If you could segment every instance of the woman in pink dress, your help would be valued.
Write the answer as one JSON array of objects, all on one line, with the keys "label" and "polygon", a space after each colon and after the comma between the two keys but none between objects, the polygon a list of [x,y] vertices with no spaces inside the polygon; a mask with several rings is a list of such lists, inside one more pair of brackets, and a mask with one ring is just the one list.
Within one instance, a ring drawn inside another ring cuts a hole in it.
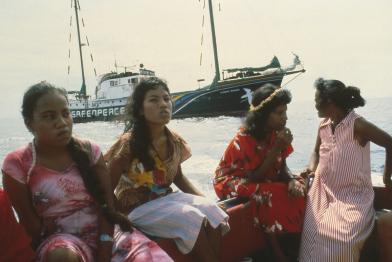
[{"label": "woman in pink dress", "polygon": [[[110,187],[111,183],[100,149],[96,144],[86,140],[77,139],[72,136],[72,119],[69,109],[65,90],[57,88],[44,81],[29,88],[23,98],[22,112],[25,124],[34,137],[31,143],[8,154],[5,159],[2,168],[5,189],[9,195],[22,224],[32,239],[33,245],[36,249],[38,261],[81,261],[86,262],[103,261],[173,261],[155,244],[134,228],[133,232],[130,224],[126,218],[113,209],[113,194]],[[118,223],[122,230],[118,226],[112,227]]]},{"label": "woman in pink dress", "polygon": [[300,261],[358,261],[363,244],[373,229],[375,213],[373,207],[374,194],[371,181],[370,158],[370,141],[386,149],[386,160],[384,170],[384,182],[390,186],[390,179],[392,171],[392,137],[385,132],[355,113],[353,109],[366,104],[357,87],[347,86],[337,80],[330,80],[318,79],[315,84],[316,89],[315,102],[319,117],[324,118],[320,124],[315,148],[307,171],[302,175],[314,173],[314,181],[308,193],[306,210],[300,252]]}]

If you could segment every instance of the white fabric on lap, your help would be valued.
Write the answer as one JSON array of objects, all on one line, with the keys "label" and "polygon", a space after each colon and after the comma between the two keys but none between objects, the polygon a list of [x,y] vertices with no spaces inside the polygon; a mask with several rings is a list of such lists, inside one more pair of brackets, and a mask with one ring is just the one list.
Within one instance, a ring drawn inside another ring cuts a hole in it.
[{"label": "white fabric on lap", "polygon": [[163,197],[148,202],[134,209],[128,216],[131,222],[139,229],[145,233],[154,236],[173,239],[181,252],[185,254],[191,251],[197,239],[202,223],[208,221],[211,226],[216,229],[222,223],[222,234],[226,233],[229,229],[228,220],[228,215],[212,201],[206,198],[181,192],[175,192]]}]

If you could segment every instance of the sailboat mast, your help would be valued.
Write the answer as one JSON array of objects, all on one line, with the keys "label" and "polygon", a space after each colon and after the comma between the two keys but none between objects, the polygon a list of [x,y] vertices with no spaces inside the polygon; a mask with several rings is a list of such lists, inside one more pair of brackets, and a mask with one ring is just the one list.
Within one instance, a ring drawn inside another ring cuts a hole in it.
[{"label": "sailboat mast", "polygon": [[215,83],[220,80],[220,72],[219,65],[217,48],[216,39],[215,28],[214,21],[212,4],[212,0],[208,0],[209,4],[210,23],[211,27],[212,38],[214,55],[215,69],[215,74],[214,83]]},{"label": "sailboat mast", "polygon": [[86,89],[85,78],[83,62],[82,48],[82,44],[81,42],[79,25],[78,10],[78,1],[76,0],[74,0],[74,5],[76,21],[78,38],[78,42],[80,57],[81,66],[82,78],[82,84],[80,92],[83,96],[83,98],[86,98]]}]

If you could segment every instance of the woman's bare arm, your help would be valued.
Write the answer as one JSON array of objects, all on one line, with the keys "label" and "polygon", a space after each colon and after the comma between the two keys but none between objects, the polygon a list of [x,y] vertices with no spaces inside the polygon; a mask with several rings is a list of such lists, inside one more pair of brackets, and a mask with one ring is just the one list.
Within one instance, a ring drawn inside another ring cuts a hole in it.
[{"label": "woman's bare arm", "polygon": [[289,129],[285,128],[277,133],[275,143],[271,149],[257,168],[247,173],[248,179],[253,182],[263,182],[265,179],[265,173],[269,171],[273,166],[276,161],[276,159],[280,156],[282,151],[288,147],[291,143],[293,139],[292,135]]},{"label": "woman's bare arm", "polygon": [[319,151],[321,143],[321,138],[320,140],[319,131],[316,139],[316,143],[313,151],[311,155],[308,167],[310,171],[314,172],[317,168],[319,161]]},{"label": "woman's bare arm", "polygon": [[[101,156],[95,165],[93,166],[94,172],[98,177],[104,194],[105,201],[108,207],[114,209],[114,197],[111,180],[108,169],[106,165],[102,156]],[[112,247],[113,243],[109,241],[99,241],[98,246],[98,261],[111,261]],[[113,236],[113,225],[109,223],[105,216],[102,212],[99,212],[99,234],[108,234],[109,236]]]},{"label": "woman's bare arm", "polygon": [[174,180],[174,184],[182,191],[186,193],[202,196],[204,196],[204,194],[195,187],[183,174],[181,168],[181,166],[179,166],[177,173],[177,174]]},{"label": "woman's bare arm", "polygon": [[367,121],[363,118],[359,118],[355,120],[354,131],[354,135],[358,141],[360,145],[364,146],[368,141],[372,142],[380,146],[385,148],[386,152],[385,167],[384,165],[383,179],[384,183],[387,187],[392,188],[391,173],[392,175],[392,137],[387,133],[373,124]]},{"label": "woman's bare arm", "polygon": [[6,173],[3,172],[3,185],[19,218],[19,221],[23,226],[32,239],[32,243],[33,247],[37,247],[41,240],[41,233],[44,229],[40,218],[36,212],[32,202],[32,200],[28,186],[19,182]]}]

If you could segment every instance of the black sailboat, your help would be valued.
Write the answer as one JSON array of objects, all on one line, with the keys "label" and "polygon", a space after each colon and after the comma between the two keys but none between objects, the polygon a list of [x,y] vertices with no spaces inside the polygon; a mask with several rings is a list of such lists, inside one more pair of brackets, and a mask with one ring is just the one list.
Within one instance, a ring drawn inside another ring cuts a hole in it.
[{"label": "black sailboat", "polygon": [[221,79],[219,64],[213,11],[212,0],[208,0],[213,49],[214,53],[215,75],[213,82],[208,86],[198,90],[173,93],[172,95],[174,103],[173,118],[202,117],[226,115],[231,116],[241,115],[249,109],[253,91],[264,84],[269,83],[280,86],[285,75],[298,74],[305,72],[303,68],[296,70],[296,66],[301,64],[299,58],[295,55],[294,64],[287,68],[282,68],[277,57],[274,57],[269,65],[258,68],[251,67],[227,69],[222,72],[223,79]]}]

